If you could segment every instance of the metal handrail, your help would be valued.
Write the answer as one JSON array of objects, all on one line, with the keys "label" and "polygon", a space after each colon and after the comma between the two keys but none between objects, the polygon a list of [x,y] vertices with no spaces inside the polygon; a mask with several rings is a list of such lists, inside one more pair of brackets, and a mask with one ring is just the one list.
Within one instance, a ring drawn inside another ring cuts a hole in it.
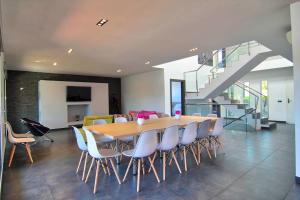
[{"label": "metal handrail", "polygon": [[[254,96],[255,96],[255,110],[257,110],[258,103],[259,99],[259,96],[258,96],[249,90],[247,91]],[[235,83],[234,85],[235,85],[244,90],[246,89],[241,86]]]}]

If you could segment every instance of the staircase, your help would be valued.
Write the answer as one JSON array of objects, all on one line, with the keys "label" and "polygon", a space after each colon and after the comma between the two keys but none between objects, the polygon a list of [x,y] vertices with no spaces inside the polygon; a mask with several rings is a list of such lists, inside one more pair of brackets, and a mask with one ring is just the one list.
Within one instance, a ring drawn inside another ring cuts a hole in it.
[{"label": "staircase", "polygon": [[187,94],[186,99],[199,99],[206,100],[204,99],[214,98],[220,94],[229,87],[239,80],[263,61],[274,54],[271,50],[255,41],[251,41],[246,43],[226,48],[226,56],[221,60],[214,66],[209,66],[208,63],[212,60],[219,55],[217,51],[204,61],[197,70],[187,72],[186,71],[184,75],[186,83]]},{"label": "staircase", "polygon": [[[200,67],[196,70],[187,72],[184,75],[186,83],[186,110],[201,112],[201,110],[205,110],[209,112],[213,112],[213,108],[218,107],[222,116],[225,120],[224,126],[230,126],[235,122],[241,122],[258,131],[261,127],[270,128],[270,124],[268,120],[268,105],[267,97],[259,92],[249,87],[238,81],[245,75],[267,58],[274,55],[271,50],[255,41],[252,41],[231,47],[225,48],[226,56],[217,62],[213,62],[219,54],[218,51],[213,52],[210,56],[205,55],[205,59],[201,59]],[[208,65],[213,63],[213,66]]]}]

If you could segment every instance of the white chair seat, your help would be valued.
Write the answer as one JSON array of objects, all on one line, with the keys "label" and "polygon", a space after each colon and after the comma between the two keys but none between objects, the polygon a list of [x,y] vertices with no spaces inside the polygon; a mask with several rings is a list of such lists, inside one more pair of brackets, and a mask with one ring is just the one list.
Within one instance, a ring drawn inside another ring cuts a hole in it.
[{"label": "white chair seat", "polygon": [[122,154],[125,156],[129,157],[133,157],[134,153],[134,149],[130,149],[130,150],[123,151]]},{"label": "white chair seat", "polygon": [[114,139],[108,136],[102,135],[94,134],[95,139],[97,143],[107,143],[115,141],[114,140]]},{"label": "white chair seat", "polygon": [[114,157],[122,155],[121,154],[112,149],[100,149],[99,152],[101,155],[100,159],[101,158],[107,158]]},{"label": "white chair seat", "polygon": [[14,134],[14,137],[19,138],[33,138],[34,136],[32,134],[28,133],[25,133],[21,134]]},{"label": "white chair seat", "polygon": [[127,143],[133,141],[134,139],[134,137],[133,136],[129,136],[127,137],[123,137],[119,138],[119,140]]},{"label": "white chair seat", "polygon": [[36,141],[34,138],[26,137],[22,138],[14,138],[14,143],[31,143]]}]

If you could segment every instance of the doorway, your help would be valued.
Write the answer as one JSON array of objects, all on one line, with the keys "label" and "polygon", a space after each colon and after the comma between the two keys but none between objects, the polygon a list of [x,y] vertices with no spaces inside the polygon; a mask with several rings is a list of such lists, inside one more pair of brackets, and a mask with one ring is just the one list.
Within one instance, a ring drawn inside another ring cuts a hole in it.
[{"label": "doorway", "polygon": [[170,97],[171,115],[174,116],[176,111],[180,111],[182,113],[180,114],[185,114],[185,81],[183,80],[171,79],[170,82]]}]

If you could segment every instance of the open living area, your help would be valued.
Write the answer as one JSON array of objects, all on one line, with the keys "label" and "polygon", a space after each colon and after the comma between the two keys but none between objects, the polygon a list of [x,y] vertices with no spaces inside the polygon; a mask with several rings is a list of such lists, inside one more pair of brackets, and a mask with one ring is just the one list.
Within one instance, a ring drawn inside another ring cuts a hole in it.
[{"label": "open living area", "polygon": [[146,1],[68,0],[36,1],[0,0],[0,199],[7,200],[139,199],[208,200],[300,200],[300,111],[300,91],[296,88],[300,83],[300,0],[266,0],[236,1],[230,0]]}]

